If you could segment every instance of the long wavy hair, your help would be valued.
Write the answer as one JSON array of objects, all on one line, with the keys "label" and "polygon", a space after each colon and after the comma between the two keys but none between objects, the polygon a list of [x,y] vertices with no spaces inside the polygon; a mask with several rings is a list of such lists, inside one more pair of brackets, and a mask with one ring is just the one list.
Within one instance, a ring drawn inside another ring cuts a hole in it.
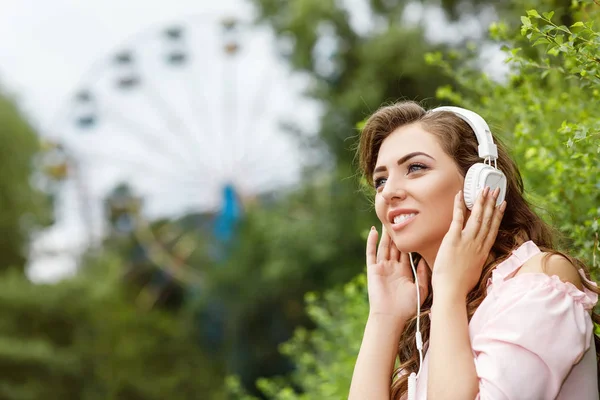
[{"label": "long wavy hair", "polygon": [[[451,112],[443,112],[429,113],[416,102],[406,101],[382,107],[370,116],[362,130],[357,153],[360,171],[367,181],[371,182],[380,147],[385,138],[401,126],[418,123],[428,132],[435,136],[443,149],[454,160],[463,177],[472,165],[481,161],[478,155],[478,144],[474,132],[466,122]],[[535,213],[523,194],[523,182],[519,171],[514,161],[510,158],[504,145],[496,139],[498,150],[498,165],[507,177],[506,209],[496,239],[485,264],[479,281],[467,296],[467,311],[469,321],[486,295],[487,282],[496,266],[510,256],[511,252],[522,243],[532,240],[544,251],[550,254],[558,254],[568,259],[578,268],[582,267],[588,280],[590,276],[586,267],[581,261],[555,250],[554,243],[555,232]],[[407,322],[398,346],[399,366],[391,377],[391,398],[395,400],[399,399],[408,391],[408,376],[419,369],[419,359],[415,341],[416,316]],[[428,317],[432,303],[432,287],[423,303],[420,321],[423,340],[427,349],[430,333],[430,321]],[[600,294],[600,289],[584,281],[583,285],[588,289]],[[593,322],[600,323],[600,316],[592,312]],[[596,350],[600,351],[600,339],[595,335]],[[600,361],[600,352],[596,358]]]}]

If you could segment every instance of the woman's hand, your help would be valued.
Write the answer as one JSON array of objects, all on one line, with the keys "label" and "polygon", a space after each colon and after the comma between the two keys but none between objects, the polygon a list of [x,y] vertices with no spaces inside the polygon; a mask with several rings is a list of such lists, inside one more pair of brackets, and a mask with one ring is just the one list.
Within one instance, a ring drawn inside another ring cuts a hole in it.
[{"label": "woman's hand", "polygon": [[432,277],[432,285],[434,293],[447,293],[465,298],[471,289],[476,285],[480,278],[483,266],[495,241],[506,206],[506,201],[496,208],[495,204],[500,189],[496,189],[491,194],[487,186],[480,194],[469,218],[465,226],[464,222],[466,210],[461,191],[456,195],[454,204],[453,219],[449,230],[442,242],[435,261]]},{"label": "woman's hand", "polygon": [[[377,248],[378,231],[373,227],[368,236],[366,249],[367,267],[368,291],[371,315],[384,315],[398,318],[404,322],[416,314],[417,298],[415,284],[408,254],[400,252],[390,238],[389,234],[383,228],[383,235]],[[419,281],[419,287],[421,304],[427,296],[429,279],[426,263],[421,259],[416,268]]]}]

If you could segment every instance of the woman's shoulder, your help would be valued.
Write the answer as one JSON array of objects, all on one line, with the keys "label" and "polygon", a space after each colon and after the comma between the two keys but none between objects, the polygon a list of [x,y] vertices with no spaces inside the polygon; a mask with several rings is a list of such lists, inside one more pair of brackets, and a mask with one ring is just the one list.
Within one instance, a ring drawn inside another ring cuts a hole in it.
[{"label": "woman's shoulder", "polygon": [[530,273],[538,273],[547,275],[550,277],[555,276],[560,279],[563,283],[569,283],[576,287],[578,290],[583,291],[584,287],[582,281],[582,277],[573,263],[565,257],[559,254],[548,252],[542,252],[528,259],[517,272],[515,276]]},{"label": "woman's shoulder", "polygon": [[[582,269],[578,269],[566,256],[552,252],[544,252],[537,250],[534,255],[531,251],[528,257],[520,262],[514,259],[514,264],[520,265],[513,274],[506,276],[506,281],[493,291],[495,300],[501,302],[513,303],[517,301],[522,304],[532,303],[547,310],[553,302],[557,307],[561,304],[559,300],[565,296],[571,298],[575,307],[582,306],[582,310],[590,311],[598,300],[597,286],[595,282],[587,279]],[[527,304],[528,308],[532,304]]]}]

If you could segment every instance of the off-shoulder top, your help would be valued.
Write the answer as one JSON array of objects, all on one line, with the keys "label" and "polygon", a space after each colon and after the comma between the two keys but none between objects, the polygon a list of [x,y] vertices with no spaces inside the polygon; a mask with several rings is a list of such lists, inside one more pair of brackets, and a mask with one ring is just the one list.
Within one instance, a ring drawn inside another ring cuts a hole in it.
[{"label": "off-shoulder top", "polygon": [[[548,399],[599,400],[597,373],[596,351],[593,338],[594,327],[590,313],[598,298],[597,294],[586,289],[582,291],[569,282],[564,282],[557,277],[541,273],[527,273],[515,274],[524,263],[541,251],[531,240],[514,250],[510,257],[497,266],[488,282],[487,295],[474,314],[469,324],[469,331],[474,360],[479,381],[479,393],[476,399],[511,400],[544,400]],[[427,396],[428,358],[426,353],[421,373],[417,381],[416,399],[425,400]],[[582,279],[586,279],[581,269]],[[450,364],[445,368],[454,368]]]}]

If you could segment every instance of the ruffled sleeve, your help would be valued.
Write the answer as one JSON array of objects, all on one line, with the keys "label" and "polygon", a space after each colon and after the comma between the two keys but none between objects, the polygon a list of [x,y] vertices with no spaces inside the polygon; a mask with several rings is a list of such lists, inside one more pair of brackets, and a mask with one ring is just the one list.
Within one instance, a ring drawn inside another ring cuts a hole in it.
[{"label": "ruffled sleeve", "polygon": [[480,390],[477,399],[555,399],[564,380],[572,368],[583,356],[590,346],[593,327],[589,312],[598,299],[595,293],[581,291],[570,283],[565,283],[557,277],[539,273],[523,273],[507,281],[490,295],[497,297],[481,330],[471,338]]}]

